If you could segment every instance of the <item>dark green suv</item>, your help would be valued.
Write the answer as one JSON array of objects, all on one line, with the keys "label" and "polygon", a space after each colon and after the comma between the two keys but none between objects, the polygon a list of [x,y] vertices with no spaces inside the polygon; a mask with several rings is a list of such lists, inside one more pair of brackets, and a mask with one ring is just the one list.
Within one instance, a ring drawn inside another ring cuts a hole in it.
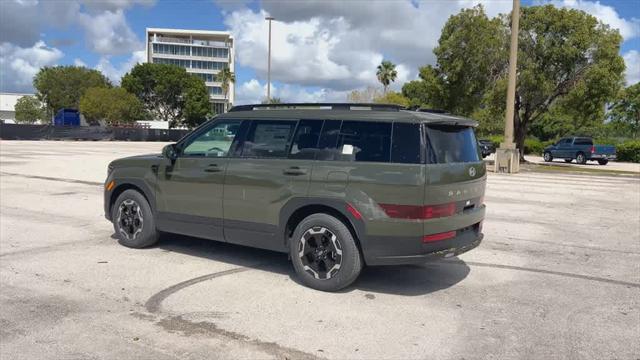
[{"label": "dark green suv", "polygon": [[295,270],[303,283],[315,289],[334,291],[349,285],[356,279],[363,266],[421,263],[428,259],[454,256],[476,247],[482,239],[482,224],[485,214],[483,202],[486,180],[486,168],[480,156],[473,129],[476,123],[468,119],[435,112],[406,111],[392,105],[350,104],[283,104],[235,106],[231,111],[203,124],[178,142],[165,147],[161,155],[136,156],[113,161],[109,166],[104,195],[105,213],[123,245],[139,249],[154,244],[160,232],[169,232],[289,253]]}]

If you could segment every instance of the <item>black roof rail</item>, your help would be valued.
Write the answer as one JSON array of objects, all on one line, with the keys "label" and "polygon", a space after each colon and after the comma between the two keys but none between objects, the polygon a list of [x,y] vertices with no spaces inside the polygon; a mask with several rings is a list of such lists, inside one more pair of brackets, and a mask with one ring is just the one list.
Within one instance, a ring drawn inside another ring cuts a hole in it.
[{"label": "black roof rail", "polygon": [[421,112],[434,113],[440,114],[444,114],[448,112],[447,111],[442,109],[434,109],[424,108],[420,108],[415,111]]},{"label": "black roof rail", "polygon": [[278,104],[253,104],[233,106],[229,111],[230,112],[242,111],[265,110],[292,109],[312,109],[335,110],[361,110],[384,111],[399,111],[405,108],[399,105],[389,104],[359,103],[280,103]]}]

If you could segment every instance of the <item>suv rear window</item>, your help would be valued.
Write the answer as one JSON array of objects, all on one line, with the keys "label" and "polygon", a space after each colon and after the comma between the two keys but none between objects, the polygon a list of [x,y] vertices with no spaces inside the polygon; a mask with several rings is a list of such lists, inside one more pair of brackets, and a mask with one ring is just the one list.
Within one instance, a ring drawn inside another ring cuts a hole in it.
[{"label": "suv rear window", "polygon": [[433,164],[454,163],[476,162],[480,161],[476,139],[472,128],[468,127],[445,125],[428,125],[426,129],[428,140],[428,162]]}]

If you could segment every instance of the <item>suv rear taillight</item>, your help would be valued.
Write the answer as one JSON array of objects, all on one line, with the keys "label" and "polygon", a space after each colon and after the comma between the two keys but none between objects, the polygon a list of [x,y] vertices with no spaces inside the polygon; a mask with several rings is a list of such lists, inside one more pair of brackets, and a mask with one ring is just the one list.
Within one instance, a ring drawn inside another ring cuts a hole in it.
[{"label": "suv rear taillight", "polygon": [[392,218],[413,219],[429,219],[452,216],[456,211],[456,203],[446,203],[448,204],[428,205],[424,206],[410,205],[379,204],[388,216]]},{"label": "suv rear taillight", "polygon": [[592,146],[590,151],[591,151],[592,154],[596,152],[595,150],[595,146]]}]

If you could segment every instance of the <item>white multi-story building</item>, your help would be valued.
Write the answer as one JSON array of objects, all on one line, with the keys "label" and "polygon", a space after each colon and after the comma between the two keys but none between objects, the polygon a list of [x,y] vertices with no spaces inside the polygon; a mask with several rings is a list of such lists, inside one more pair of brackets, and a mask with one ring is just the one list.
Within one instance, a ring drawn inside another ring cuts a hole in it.
[{"label": "white multi-story building", "polygon": [[226,99],[221,87],[221,83],[217,81],[216,75],[222,68],[229,67],[234,74],[234,44],[233,37],[229,32],[221,31],[189,30],[180,29],[146,28],[146,61],[152,63],[174,64],[185,68],[187,72],[195,74],[203,79],[209,92],[213,113],[222,113],[225,109],[225,103],[234,104],[235,88],[234,84],[230,83]]}]

